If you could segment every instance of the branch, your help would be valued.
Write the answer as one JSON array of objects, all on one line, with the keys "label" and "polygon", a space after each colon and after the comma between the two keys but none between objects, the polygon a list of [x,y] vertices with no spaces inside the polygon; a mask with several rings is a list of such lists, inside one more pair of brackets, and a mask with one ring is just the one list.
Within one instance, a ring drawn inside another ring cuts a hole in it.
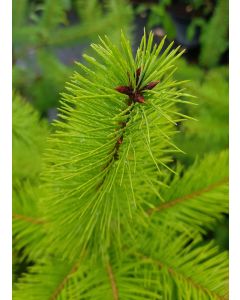
[{"label": "branch", "polygon": [[178,278],[180,277],[189,284],[199,290],[200,290],[208,295],[210,294],[211,295],[215,298],[219,300],[228,300],[228,296],[222,296],[208,289],[200,284],[196,283],[192,278],[188,277],[181,273],[179,273],[172,268],[166,265],[158,260],[156,260],[141,254],[142,253],[136,253],[136,255],[145,260],[147,260],[154,264],[158,266],[162,269],[162,268],[166,267],[167,270],[169,274],[170,274],[174,277]]},{"label": "branch", "polygon": [[199,196],[212,190],[228,182],[229,178],[227,177],[223,179],[214,183],[203,189],[196,191],[192,193],[179,198],[174,199],[162,204],[159,206],[148,210],[148,215],[151,216],[154,212],[158,211],[158,212],[169,208],[174,206],[178,204],[187,200],[189,200],[197,196]]},{"label": "branch", "polygon": [[61,283],[60,283],[52,295],[49,300],[56,300],[61,292],[65,286],[69,279],[71,274],[75,273],[78,269],[78,262],[76,265],[75,263],[69,273],[65,276]]},{"label": "branch", "polygon": [[112,268],[110,264],[107,264],[107,270],[108,274],[112,289],[113,295],[114,300],[119,300],[118,290],[115,279],[113,273]]},{"label": "branch", "polygon": [[[110,158],[103,170],[106,170],[113,161],[119,159],[119,150],[120,146],[123,142],[124,136],[124,132],[130,120],[132,111],[133,111],[136,102],[137,103],[145,103],[144,95],[143,92],[147,90],[152,90],[160,81],[149,82],[148,84],[141,88],[140,89],[140,84],[139,80],[142,70],[140,66],[135,72],[136,82],[136,89],[135,91],[133,87],[130,78],[130,74],[128,73],[129,82],[129,86],[119,86],[114,89],[119,92],[128,96],[127,103],[127,105],[132,107],[125,113],[126,120],[123,122],[119,122],[120,128],[116,129],[118,134],[119,131],[122,132],[120,137],[118,137],[113,149],[113,150],[110,152],[114,154]],[[104,177],[98,188],[102,186],[109,172],[108,171]],[[126,109],[122,110],[125,111]]]},{"label": "branch", "polygon": [[[116,137],[119,131],[123,131],[121,135],[117,140],[114,146],[112,152],[111,150],[112,155],[106,164],[103,168],[103,171],[107,170],[113,161],[115,161],[119,159],[119,152],[120,146],[123,142],[124,134],[124,132],[130,119],[130,117],[124,122],[120,122],[119,124],[120,126],[121,127],[116,130]],[[105,181],[109,173],[109,171],[108,171],[103,178],[101,182],[97,187],[97,191],[98,190],[101,188]],[[125,115],[130,115],[134,107],[134,103],[131,108],[129,110]],[[130,106],[131,104],[127,105]]]},{"label": "branch", "polygon": [[33,224],[42,224],[46,223],[46,222],[40,219],[35,219],[32,217],[27,216],[19,214],[13,213],[12,216],[13,219],[25,221]]}]

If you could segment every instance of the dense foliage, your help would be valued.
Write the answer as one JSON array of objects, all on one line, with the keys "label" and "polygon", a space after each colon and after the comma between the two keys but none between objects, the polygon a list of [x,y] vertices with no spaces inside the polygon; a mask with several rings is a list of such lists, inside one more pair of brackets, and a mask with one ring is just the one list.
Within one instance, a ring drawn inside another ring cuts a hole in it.
[{"label": "dense foliage", "polygon": [[[151,32],[149,36],[144,36],[134,57],[129,40],[121,33],[120,46],[115,45],[108,37],[100,38],[99,44],[92,44],[94,56],[84,55],[85,63],[78,63],[79,69],[75,72],[62,95],[58,116],[49,129],[37,113],[15,93],[13,101],[13,139],[14,147],[13,156],[21,154],[21,161],[30,168],[26,174],[22,174],[23,168],[17,159],[14,165],[13,228],[14,254],[14,300],[74,299],[227,299],[228,287],[228,258],[226,240],[218,240],[216,230],[225,222],[228,211],[228,175],[227,128],[227,74],[225,69],[208,71],[207,75],[200,69],[189,66],[180,57],[183,53],[178,46],[175,50],[172,43],[164,50],[164,38],[159,45],[153,43],[153,36]],[[35,145],[27,148],[31,153],[23,149],[26,141]],[[198,78],[190,83],[182,81],[187,78]],[[214,131],[205,130],[211,125]],[[220,122],[225,132],[218,128]],[[220,92],[215,86],[221,86]],[[189,93],[198,96],[193,98]]]},{"label": "dense foliage", "polygon": [[227,66],[228,0],[153,0],[149,1],[105,0],[13,0],[13,186],[13,300],[50,300],[136,300],[140,299],[185,300],[228,299],[228,70]]}]

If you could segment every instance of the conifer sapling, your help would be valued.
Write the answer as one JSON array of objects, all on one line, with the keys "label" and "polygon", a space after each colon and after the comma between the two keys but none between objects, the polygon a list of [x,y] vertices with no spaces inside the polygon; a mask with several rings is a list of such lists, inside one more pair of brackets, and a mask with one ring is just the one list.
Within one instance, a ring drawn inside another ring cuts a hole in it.
[{"label": "conifer sapling", "polygon": [[[191,103],[185,99],[189,96],[182,87],[183,82],[176,82],[173,78],[175,60],[182,54],[178,47],[171,51],[172,43],[162,53],[164,38],[159,45],[153,45],[153,36],[151,32],[148,38],[144,35],[134,58],[130,42],[121,34],[121,48],[117,47],[106,37],[92,47],[96,53],[96,59],[85,54],[86,64],[78,63],[79,71],[75,73],[62,96],[59,119],[54,122],[55,131],[50,136],[44,158],[45,164],[42,180],[38,214],[44,222],[23,224],[24,219],[15,223],[16,241],[28,248],[39,246],[38,256],[34,251],[25,251],[35,262],[15,286],[13,299],[52,300],[63,300],[90,299],[95,300],[192,299],[200,300],[227,299],[227,252],[220,252],[214,242],[207,243],[202,236],[227,210],[227,152],[207,157],[200,163],[196,163],[180,177],[181,166],[173,164],[172,154],[181,151],[172,143],[172,137],[176,132],[176,123],[185,120],[186,116],[178,111],[177,103]],[[31,205],[25,200],[25,210],[19,204],[15,206],[19,213],[29,213]],[[39,238],[39,244],[27,233],[37,230]],[[24,189],[19,198],[24,199]]]},{"label": "conifer sapling", "polygon": [[52,246],[64,243],[63,247],[54,250],[65,256],[73,258],[86,248],[104,253],[113,241],[121,246],[121,233],[126,230],[131,234],[131,228],[136,224],[146,222],[146,209],[152,206],[151,202],[154,195],[159,195],[159,188],[163,186],[165,173],[170,170],[171,152],[179,149],[172,144],[170,138],[175,132],[175,123],[185,118],[176,109],[175,103],[180,101],[183,91],[177,88],[178,83],[173,80],[174,62],[183,52],[178,53],[180,46],[171,51],[172,44],[159,56],[163,46],[164,40],[158,45],[153,45],[153,34],[148,37],[144,36],[134,59],[130,43],[122,33],[121,38],[121,48],[117,48],[107,37],[100,39],[101,44],[92,46],[96,53],[96,58],[83,55],[89,66],[78,63],[80,73],[75,72],[71,82],[67,84],[68,93],[63,93],[59,114],[60,120],[55,122],[55,132],[51,137],[46,157],[46,165],[45,180],[49,195],[46,199],[45,211],[46,217],[49,221],[49,229],[52,233]]}]

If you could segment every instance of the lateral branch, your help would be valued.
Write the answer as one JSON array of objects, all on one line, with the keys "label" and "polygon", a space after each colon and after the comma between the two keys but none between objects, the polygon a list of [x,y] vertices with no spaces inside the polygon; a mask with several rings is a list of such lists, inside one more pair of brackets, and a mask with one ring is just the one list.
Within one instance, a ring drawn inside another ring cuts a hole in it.
[{"label": "lateral branch", "polygon": [[108,275],[111,285],[113,295],[113,299],[115,300],[119,300],[119,297],[117,285],[114,277],[111,265],[108,262],[107,267],[107,271]]},{"label": "lateral branch", "polygon": [[75,273],[78,269],[78,263],[74,265],[70,271],[63,279],[54,292],[51,296],[49,300],[56,300],[61,292],[64,288],[69,279],[71,274]]},{"label": "lateral branch", "polygon": [[174,277],[179,278],[179,276],[185,281],[189,283],[191,285],[199,290],[200,290],[208,295],[210,294],[215,298],[219,300],[228,300],[228,298],[208,289],[200,284],[194,281],[192,278],[188,277],[181,273],[179,273],[172,268],[165,265],[165,264],[158,260],[153,259],[150,257],[148,257],[140,253],[137,253],[136,255],[145,260],[152,261],[150,262],[154,263],[161,269],[165,267],[166,267],[167,270],[169,274],[170,274]]},{"label": "lateral branch", "polygon": [[[122,132],[121,136],[116,138],[118,139],[117,140],[113,148],[113,154],[112,156],[103,168],[103,170],[106,170],[113,161],[117,161],[119,158],[119,151],[120,147],[123,142],[124,138],[124,132],[130,119],[130,115],[134,107],[135,103],[139,103],[141,104],[145,103],[143,92],[147,90],[151,90],[161,81],[156,81],[148,83],[147,85],[142,88],[140,88],[140,83],[139,79],[141,72],[141,67],[135,71],[136,85],[136,89],[134,89],[130,81],[130,77],[128,73],[129,81],[129,85],[127,86],[119,86],[114,89],[119,92],[128,96],[128,103],[127,101],[128,106],[132,106],[125,115],[127,118],[125,122],[120,122],[119,125],[120,125],[119,129],[118,130]],[[97,189],[99,189],[103,184],[107,175],[108,174],[106,174],[99,185]]]},{"label": "lateral branch", "polygon": [[36,219],[32,217],[27,216],[19,214],[13,213],[12,216],[13,219],[21,220],[29,223],[36,224],[43,224],[46,222],[40,219]]},{"label": "lateral branch", "polygon": [[187,195],[185,195],[182,197],[177,198],[173,200],[163,203],[159,206],[148,210],[148,215],[151,216],[154,212],[158,212],[167,209],[176,205],[187,200],[189,200],[193,198],[201,195],[205,193],[209,192],[214,189],[228,182],[228,177],[225,178],[210,185],[203,189],[199,190]]}]

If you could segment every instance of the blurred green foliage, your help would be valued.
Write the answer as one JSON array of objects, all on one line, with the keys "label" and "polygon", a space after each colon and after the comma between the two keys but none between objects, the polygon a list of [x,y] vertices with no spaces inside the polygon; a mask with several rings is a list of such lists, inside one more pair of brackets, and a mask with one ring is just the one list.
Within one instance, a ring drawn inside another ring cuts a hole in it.
[{"label": "blurred green foliage", "polygon": [[48,132],[48,125],[46,120],[40,120],[40,116],[38,112],[32,108],[32,106],[21,98],[15,91],[13,97],[12,112],[13,116],[12,123],[12,136],[13,134],[12,149],[13,153],[12,158],[12,170],[13,184],[27,180],[29,180],[32,182],[38,181],[38,177],[41,169],[42,155],[43,150]]},{"label": "blurred green foliage", "polygon": [[188,92],[196,97],[194,101],[197,105],[188,106],[187,114],[195,118],[196,120],[190,120],[182,125],[180,123],[180,128],[181,134],[178,135],[176,141],[178,145],[187,155],[177,157],[188,164],[192,163],[196,157],[200,157],[209,152],[217,152],[228,147],[228,70],[227,66],[220,66],[207,71],[193,64],[188,64],[183,58],[178,65],[178,69],[176,73],[176,77],[178,80],[182,80],[187,77],[190,81],[187,85]]},{"label": "blurred green foliage", "polygon": [[204,25],[202,29],[202,33],[200,38],[201,44],[200,63],[205,66],[212,67],[216,66],[220,59],[222,54],[227,50],[228,46],[229,10],[229,5],[227,0],[218,0],[217,5],[215,9],[212,17],[209,22]]},{"label": "blurred green foliage", "polygon": [[[187,86],[187,92],[197,97],[192,101],[198,105],[190,105],[185,108],[185,113],[197,120],[189,120],[183,124],[179,123],[179,132],[176,136],[175,141],[176,145],[186,153],[184,154],[176,154],[175,158],[177,162],[189,167],[193,165],[196,160],[201,161],[207,155],[213,155],[216,164],[222,164],[217,158],[219,152],[229,147],[229,105],[228,101],[229,89],[229,81],[228,66],[224,65],[215,67],[207,70],[198,65],[189,63],[184,59],[180,59],[177,65],[178,68],[175,75],[176,80],[182,80],[189,79]],[[224,216],[223,219],[216,223],[206,236],[206,240],[214,239],[222,249],[228,249],[228,216]],[[206,168],[206,174],[212,173],[213,169]]]},{"label": "blurred green foliage", "polygon": [[[13,86],[37,107],[40,112],[46,115],[49,108],[56,107],[58,103],[59,94],[71,74],[73,70],[74,56],[79,61],[81,57],[81,51],[87,46],[83,46],[95,40],[100,35],[108,34],[113,40],[118,41],[120,30],[124,30],[127,34],[130,34],[132,21],[132,10],[130,5],[124,0],[106,0],[101,3],[96,0],[82,1],[84,0],[49,0],[39,1],[13,0]],[[59,54],[60,50],[68,61],[64,64]]]},{"label": "blurred green foliage", "polygon": [[25,221],[34,220],[38,215],[38,208],[40,193],[39,185],[40,179],[40,173],[42,169],[43,152],[46,145],[46,140],[48,136],[50,129],[46,120],[40,118],[39,112],[34,109],[31,104],[24,100],[18,93],[13,92],[12,112],[13,116],[12,121],[12,187],[13,225],[12,223],[13,233],[13,282],[16,282],[19,277],[22,273],[27,271],[27,268],[38,255],[39,251],[39,243],[43,236],[42,231],[38,224],[32,224]]}]

